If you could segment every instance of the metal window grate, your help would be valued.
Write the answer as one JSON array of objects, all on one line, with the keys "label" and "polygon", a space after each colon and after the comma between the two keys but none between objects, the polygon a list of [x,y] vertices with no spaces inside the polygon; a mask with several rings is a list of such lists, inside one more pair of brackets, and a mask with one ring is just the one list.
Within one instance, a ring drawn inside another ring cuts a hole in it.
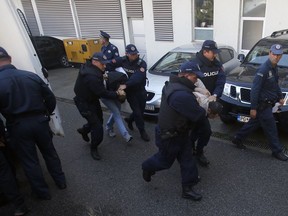
[{"label": "metal window grate", "polygon": [[103,0],[75,0],[75,4],[80,26],[80,29],[82,37],[99,37],[100,29],[106,32],[114,39],[123,39],[123,29],[121,13],[120,6],[120,1],[116,0],[109,0],[111,1]]},{"label": "metal window grate", "polygon": [[155,36],[155,40],[158,41],[172,41],[174,40],[173,31],[172,9],[172,5],[171,0],[153,0],[153,8],[154,20]]},{"label": "metal window grate", "polygon": [[70,5],[69,0],[35,0],[40,18],[43,29],[43,31],[45,35],[56,36],[69,36],[73,37],[76,36],[76,33],[73,21],[71,9]]},{"label": "metal window grate", "polygon": [[126,9],[127,13],[127,17],[132,18],[143,18],[143,11],[142,4],[142,0],[125,0]]},{"label": "metal window grate", "polygon": [[32,5],[31,0],[21,0],[24,11],[26,20],[27,20],[29,27],[33,36],[39,36],[40,34],[39,28],[37,23],[34,11]]}]

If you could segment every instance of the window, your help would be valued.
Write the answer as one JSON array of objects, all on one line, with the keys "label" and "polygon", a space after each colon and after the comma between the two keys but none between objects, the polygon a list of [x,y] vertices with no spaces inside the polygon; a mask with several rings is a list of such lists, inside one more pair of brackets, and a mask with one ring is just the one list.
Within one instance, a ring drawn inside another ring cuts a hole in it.
[{"label": "window", "polygon": [[195,28],[195,40],[202,40],[213,39],[213,8],[214,4],[213,0],[194,0],[194,16],[195,24],[194,22]]},{"label": "window", "polygon": [[221,62],[223,64],[229,61],[234,58],[234,54],[233,50],[224,48],[222,48],[220,53],[218,54],[219,58],[219,59]]},{"label": "window", "polygon": [[263,36],[263,28],[265,16],[266,6],[266,0],[243,0],[242,13],[242,32],[241,49],[244,53],[251,49],[256,42]]}]

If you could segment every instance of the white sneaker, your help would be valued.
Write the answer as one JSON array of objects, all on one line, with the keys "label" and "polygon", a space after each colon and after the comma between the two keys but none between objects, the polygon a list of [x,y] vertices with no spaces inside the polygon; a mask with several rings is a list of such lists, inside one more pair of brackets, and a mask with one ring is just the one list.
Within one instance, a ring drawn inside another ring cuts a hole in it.
[{"label": "white sneaker", "polygon": [[125,136],[125,139],[127,143],[131,141],[133,138],[132,136],[128,134],[129,135]]},{"label": "white sneaker", "polygon": [[113,130],[114,129],[107,129],[107,133],[109,137],[115,137],[116,135]]}]

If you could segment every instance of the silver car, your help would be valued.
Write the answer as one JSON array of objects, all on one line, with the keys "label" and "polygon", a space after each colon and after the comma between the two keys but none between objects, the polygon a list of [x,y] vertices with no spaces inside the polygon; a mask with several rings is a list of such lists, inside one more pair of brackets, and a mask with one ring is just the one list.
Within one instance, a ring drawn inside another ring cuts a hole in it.
[{"label": "silver car", "polygon": [[[147,81],[146,85],[147,95],[147,100],[144,114],[148,115],[157,116],[159,112],[161,100],[162,89],[164,85],[165,81],[169,80],[169,75],[175,73],[176,75],[179,71],[180,65],[184,62],[189,61],[195,58],[196,54],[200,50],[202,46],[202,42],[192,42],[192,43],[180,46],[172,50],[167,53],[150,68],[147,74]],[[218,44],[218,48],[222,51],[218,55],[218,59],[223,65],[226,74],[236,67],[241,64],[237,58],[237,54],[233,47],[221,44]]]}]

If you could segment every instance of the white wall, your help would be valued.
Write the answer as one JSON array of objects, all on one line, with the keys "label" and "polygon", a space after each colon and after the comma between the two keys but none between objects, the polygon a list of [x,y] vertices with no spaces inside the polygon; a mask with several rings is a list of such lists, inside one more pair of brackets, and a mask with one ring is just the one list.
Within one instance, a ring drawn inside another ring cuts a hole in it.
[{"label": "white wall", "polygon": [[214,40],[218,43],[224,43],[231,46],[237,51],[239,46],[238,41],[239,34],[240,30],[240,0],[214,0]]},{"label": "white wall", "polygon": [[191,42],[192,34],[191,5],[191,0],[172,0],[173,25],[174,41],[172,42],[159,41],[155,41],[155,37],[153,15],[153,9],[152,0],[144,0],[143,3],[144,20],[145,24],[146,41],[147,59],[148,67],[152,66],[160,57],[170,50],[180,45],[186,44]]},{"label": "white wall", "polygon": [[268,36],[269,35],[274,31],[285,29],[288,29],[288,21],[287,17],[288,1],[286,0],[267,0],[266,11],[266,18],[265,23],[264,36]]}]

